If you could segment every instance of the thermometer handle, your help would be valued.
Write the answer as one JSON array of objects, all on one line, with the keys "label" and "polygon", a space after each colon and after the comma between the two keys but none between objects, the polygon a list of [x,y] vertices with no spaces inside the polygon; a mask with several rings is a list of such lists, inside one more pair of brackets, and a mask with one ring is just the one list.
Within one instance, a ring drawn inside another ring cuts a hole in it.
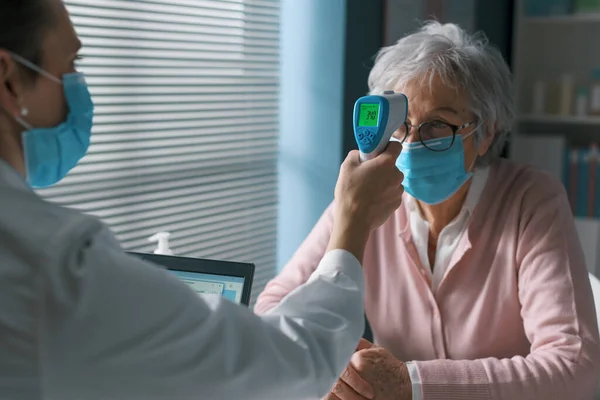
[{"label": "thermometer handle", "polygon": [[377,156],[370,153],[366,154],[362,152],[360,152],[360,161],[363,162],[367,161],[375,157]]}]

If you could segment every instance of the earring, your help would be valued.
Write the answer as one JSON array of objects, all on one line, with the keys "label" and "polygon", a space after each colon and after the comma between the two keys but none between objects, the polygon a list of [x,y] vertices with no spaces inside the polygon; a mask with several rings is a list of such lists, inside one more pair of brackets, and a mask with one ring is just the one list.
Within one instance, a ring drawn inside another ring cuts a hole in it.
[{"label": "earring", "polygon": [[29,112],[28,108],[24,107],[21,110],[21,116],[27,116]]}]

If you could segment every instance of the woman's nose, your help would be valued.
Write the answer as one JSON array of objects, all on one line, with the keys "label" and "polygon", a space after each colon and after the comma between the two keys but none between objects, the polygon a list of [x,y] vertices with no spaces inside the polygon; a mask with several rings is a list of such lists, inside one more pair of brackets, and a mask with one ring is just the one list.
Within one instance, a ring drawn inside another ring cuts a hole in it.
[{"label": "woman's nose", "polygon": [[398,129],[393,133],[393,137],[399,140],[403,140],[404,139],[406,135],[404,131],[402,129]]},{"label": "woman's nose", "polygon": [[394,132],[393,136],[397,139],[404,142],[409,143],[419,141],[418,136],[415,132],[416,132],[416,129],[414,129],[405,124],[400,128]]},{"label": "woman's nose", "polygon": [[[417,136],[411,132],[409,132],[404,141],[405,143],[409,143],[418,142],[419,140]],[[410,130],[413,131],[415,130]]]}]

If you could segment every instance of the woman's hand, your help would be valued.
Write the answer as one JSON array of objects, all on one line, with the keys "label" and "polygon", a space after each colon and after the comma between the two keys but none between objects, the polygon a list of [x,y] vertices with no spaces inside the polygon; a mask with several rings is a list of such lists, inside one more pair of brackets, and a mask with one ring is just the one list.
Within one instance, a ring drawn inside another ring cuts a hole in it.
[{"label": "woman's hand", "polygon": [[328,250],[341,248],[350,251],[362,262],[362,257],[366,242],[371,232],[385,222],[401,204],[403,191],[402,183],[403,175],[397,168],[395,163],[402,149],[402,144],[392,141],[388,145],[385,151],[372,160],[361,163],[358,151],[352,151],[342,165],[335,191],[335,209],[333,230]]},{"label": "woman's hand", "polygon": [[385,349],[362,339],[356,352],[353,356],[350,363],[330,392],[323,400],[412,400],[412,386],[406,365],[397,359]]}]

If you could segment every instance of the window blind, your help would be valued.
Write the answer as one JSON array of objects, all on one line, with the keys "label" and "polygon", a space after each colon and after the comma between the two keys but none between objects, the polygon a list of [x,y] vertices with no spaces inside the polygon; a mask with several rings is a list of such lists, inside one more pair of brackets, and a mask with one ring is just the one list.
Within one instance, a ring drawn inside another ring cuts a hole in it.
[{"label": "window blind", "polygon": [[279,0],[67,0],[66,4],[78,33],[84,44],[79,70],[85,73],[96,107],[92,143],[89,153],[75,169],[57,186],[39,192],[47,199],[97,216],[110,226],[126,250],[149,252],[156,247],[147,238],[159,231],[171,231],[171,246],[177,255],[250,262],[257,265],[253,295],[254,300],[275,272],[277,199],[277,163],[279,74]]}]

